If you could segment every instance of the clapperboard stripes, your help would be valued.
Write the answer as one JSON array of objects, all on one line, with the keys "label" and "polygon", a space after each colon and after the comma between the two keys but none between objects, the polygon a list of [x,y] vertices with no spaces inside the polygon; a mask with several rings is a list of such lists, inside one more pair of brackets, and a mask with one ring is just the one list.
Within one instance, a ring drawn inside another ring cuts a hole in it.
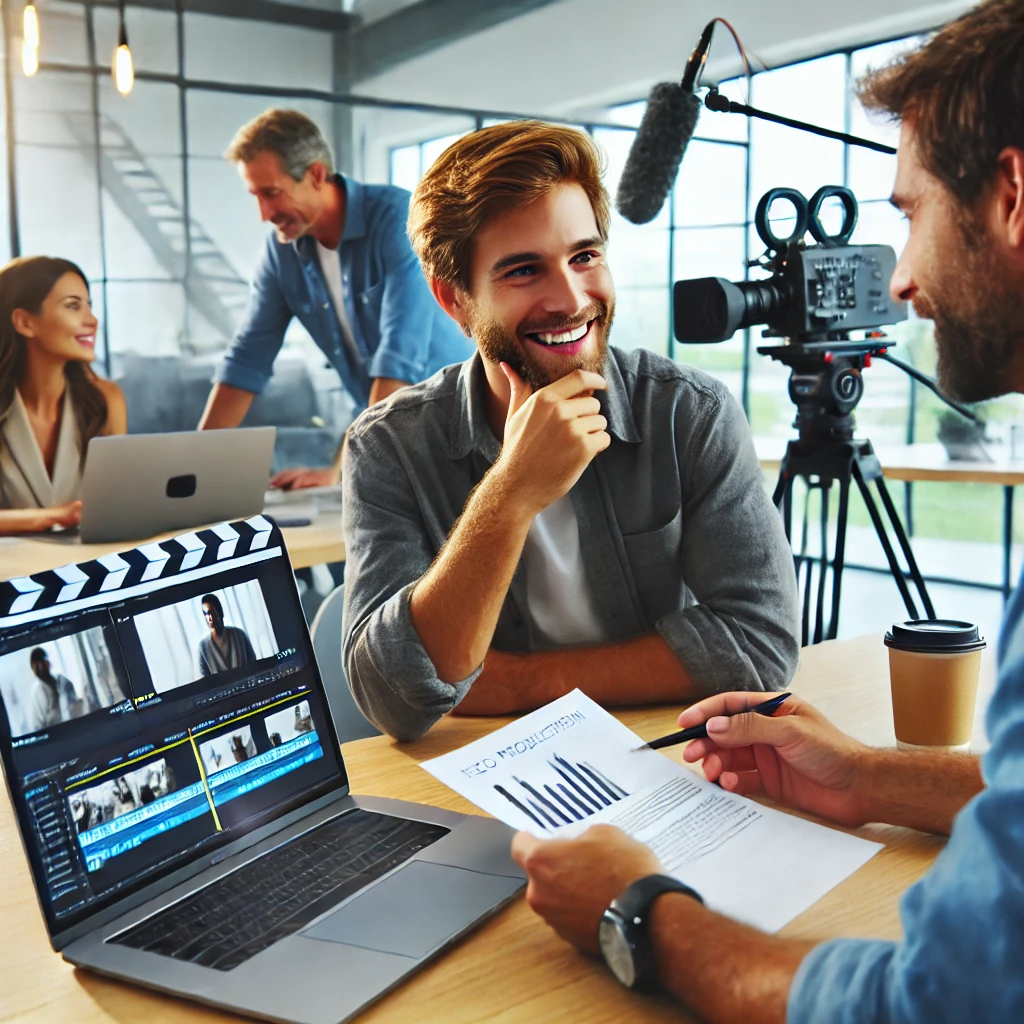
[{"label": "clapperboard stripes", "polygon": [[247,520],[220,524],[211,528],[183,534],[164,541],[147,543],[133,549],[84,562],[0,582],[0,618],[57,606],[75,600],[127,588],[159,578],[167,578],[193,569],[265,549],[273,543],[281,543],[279,530],[269,519],[259,515]]}]

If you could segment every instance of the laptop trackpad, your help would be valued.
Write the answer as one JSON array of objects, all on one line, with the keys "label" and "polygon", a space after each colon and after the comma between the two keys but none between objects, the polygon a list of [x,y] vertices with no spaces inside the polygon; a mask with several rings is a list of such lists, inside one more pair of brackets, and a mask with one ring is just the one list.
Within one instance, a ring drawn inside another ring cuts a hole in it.
[{"label": "laptop trackpad", "polygon": [[474,922],[515,892],[524,884],[522,879],[481,873],[414,860],[334,913],[302,932],[305,937],[347,944],[420,959]]}]

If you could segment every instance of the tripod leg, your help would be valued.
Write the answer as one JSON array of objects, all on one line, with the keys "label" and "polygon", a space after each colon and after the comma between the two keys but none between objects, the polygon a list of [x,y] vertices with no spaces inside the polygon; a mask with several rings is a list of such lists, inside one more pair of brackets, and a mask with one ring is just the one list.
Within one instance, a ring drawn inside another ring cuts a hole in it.
[{"label": "tripod leg", "polygon": [[882,477],[878,477],[875,482],[892,525],[898,542],[908,566],[911,577],[920,596],[927,618],[935,618],[935,611],[927,591],[925,583],[914,556],[906,533],[899,518],[897,511]]},{"label": "tripod leg", "polygon": [[837,534],[833,566],[832,608],[829,626],[826,639],[835,639],[837,635],[840,603],[842,575],[844,566],[846,530],[848,518],[849,492],[849,478],[840,480],[839,507],[837,522]]},{"label": "tripod leg", "polygon": [[[806,646],[809,642],[810,632],[810,598],[813,581],[813,560],[808,554],[808,541],[810,506],[811,495],[815,487],[808,478],[806,482],[807,487],[805,495],[801,531],[800,558],[800,567],[804,570],[802,609],[802,645]],[[799,570],[796,577],[799,589],[801,574]]]},{"label": "tripod leg", "polygon": [[831,481],[823,478],[821,484],[820,535],[821,552],[816,606],[814,636],[813,643],[820,643],[822,639],[823,628],[825,591],[829,566],[828,541],[829,500]]},{"label": "tripod leg", "polygon": [[864,479],[859,463],[855,459],[852,464],[852,472],[870,516],[878,538],[888,561],[890,571],[899,590],[910,618],[915,620],[919,615],[901,568],[898,563],[874,499]]}]

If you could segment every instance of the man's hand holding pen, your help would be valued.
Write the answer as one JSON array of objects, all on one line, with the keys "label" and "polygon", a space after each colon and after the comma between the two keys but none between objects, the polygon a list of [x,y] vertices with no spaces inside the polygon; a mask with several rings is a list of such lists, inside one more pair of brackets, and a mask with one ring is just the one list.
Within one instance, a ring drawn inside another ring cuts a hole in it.
[{"label": "man's hand holding pen", "polygon": [[869,749],[837,729],[817,709],[796,697],[791,697],[770,717],[745,713],[757,698],[749,693],[726,693],[707,698],[682,711],[677,722],[684,730],[706,723],[707,738],[694,740],[683,750],[683,759],[691,764],[702,760],[705,776],[728,791],[745,795],[765,795],[785,806],[814,813],[852,828],[868,820],[861,795]]}]

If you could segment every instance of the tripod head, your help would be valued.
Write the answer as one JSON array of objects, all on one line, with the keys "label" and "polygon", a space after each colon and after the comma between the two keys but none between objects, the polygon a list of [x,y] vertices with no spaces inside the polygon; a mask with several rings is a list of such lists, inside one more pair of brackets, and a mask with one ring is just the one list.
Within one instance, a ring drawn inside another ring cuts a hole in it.
[{"label": "tripod head", "polygon": [[884,356],[893,342],[883,337],[852,341],[840,336],[830,340],[799,342],[780,345],[759,347],[756,351],[792,368],[788,389],[789,396],[798,409],[794,423],[802,442],[851,441],[856,427],[853,411],[863,395],[864,388],[862,370],[870,365],[873,356]]}]

